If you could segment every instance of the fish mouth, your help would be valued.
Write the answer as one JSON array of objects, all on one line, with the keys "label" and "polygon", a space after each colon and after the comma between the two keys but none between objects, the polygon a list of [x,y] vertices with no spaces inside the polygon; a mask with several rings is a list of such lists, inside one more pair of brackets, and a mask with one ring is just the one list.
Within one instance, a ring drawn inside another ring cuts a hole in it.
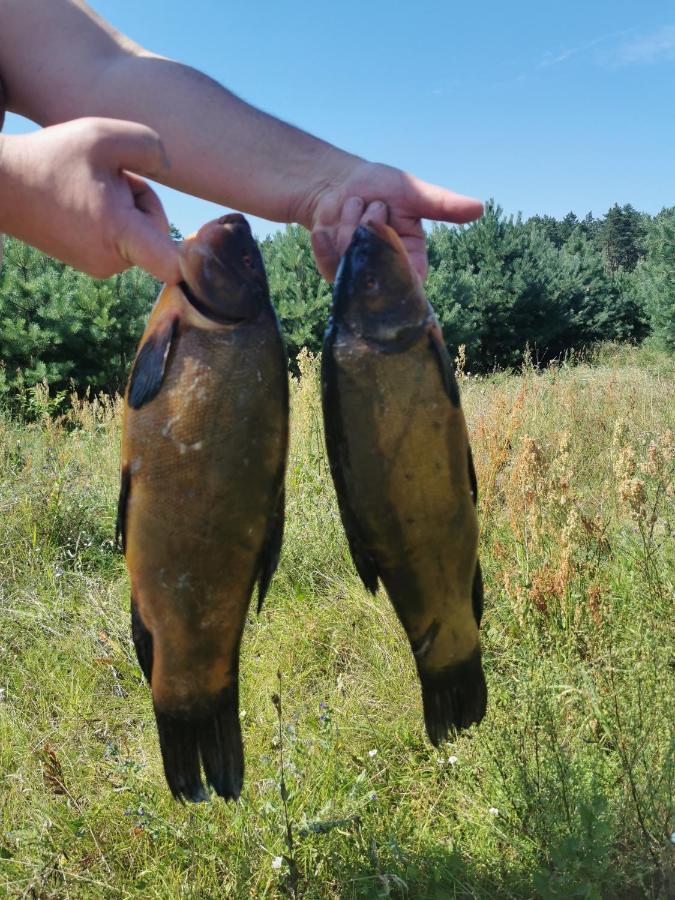
[{"label": "fish mouth", "polygon": [[239,214],[228,214],[202,226],[195,236],[185,239],[179,255],[179,264],[182,276],[180,286],[189,302],[201,315],[218,324],[233,325],[257,318],[267,298],[267,284],[262,257],[245,218]]}]

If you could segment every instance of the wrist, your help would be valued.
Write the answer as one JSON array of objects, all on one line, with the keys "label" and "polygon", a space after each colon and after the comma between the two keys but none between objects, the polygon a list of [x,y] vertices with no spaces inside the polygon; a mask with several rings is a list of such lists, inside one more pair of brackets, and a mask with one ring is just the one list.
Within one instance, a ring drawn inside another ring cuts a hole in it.
[{"label": "wrist", "polygon": [[315,221],[315,213],[320,199],[335,190],[346,181],[352,171],[365,163],[362,158],[340,150],[328,144],[322,144],[311,160],[306,161],[307,165],[302,174],[297,188],[292,195],[289,202],[289,211],[287,221],[294,222],[311,229]]}]

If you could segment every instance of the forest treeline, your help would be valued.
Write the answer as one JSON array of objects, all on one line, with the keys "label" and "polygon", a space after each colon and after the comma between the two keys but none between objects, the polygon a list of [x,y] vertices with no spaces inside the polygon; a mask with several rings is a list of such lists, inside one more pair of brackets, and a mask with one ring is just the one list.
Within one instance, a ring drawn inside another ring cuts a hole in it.
[{"label": "forest treeline", "polygon": [[[477,372],[519,365],[527,348],[541,363],[604,340],[638,342],[647,338],[671,351],[675,350],[675,207],[665,208],[654,217],[627,206],[614,205],[602,218],[589,215],[580,220],[572,212],[560,220],[550,216],[508,217],[491,201],[481,221],[460,228],[435,225],[427,236],[430,265],[426,288],[452,354],[463,343],[468,371]],[[9,406],[23,402],[33,386],[46,380],[54,397],[71,389],[113,392],[123,389],[138,341],[160,285],[150,276],[136,268],[105,281],[96,281],[11,238],[5,238],[4,262],[0,277],[0,401]],[[316,272],[307,231],[298,226],[290,226],[260,243],[291,362],[303,347],[319,352],[330,308],[330,287]]]}]

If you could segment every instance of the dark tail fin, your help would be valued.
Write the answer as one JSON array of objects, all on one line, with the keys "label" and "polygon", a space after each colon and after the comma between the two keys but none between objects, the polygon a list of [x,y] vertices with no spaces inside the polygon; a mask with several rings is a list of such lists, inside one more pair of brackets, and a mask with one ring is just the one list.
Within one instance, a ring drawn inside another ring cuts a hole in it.
[{"label": "dark tail fin", "polygon": [[201,769],[203,768],[206,782],[224,799],[238,799],[241,790],[244,770],[243,750],[238,708],[238,687],[236,682],[193,712],[166,712],[155,708],[155,712],[166,779],[175,799],[197,802],[208,799],[208,792],[203,783]]},{"label": "dark tail fin", "polygon": [[482,720],[486,710],[487,698],[487,688],[482,668],[480,651],[478,648],[469,659],[433,675],[420,671],[420,675],[425,722],[427,733],[432,743],[437,746],[452,732],[458,731]]}]

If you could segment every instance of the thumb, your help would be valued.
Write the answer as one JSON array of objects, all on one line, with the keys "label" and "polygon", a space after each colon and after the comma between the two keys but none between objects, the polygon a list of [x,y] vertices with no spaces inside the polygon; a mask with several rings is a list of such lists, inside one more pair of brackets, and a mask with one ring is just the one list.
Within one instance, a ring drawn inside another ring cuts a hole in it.
[{"label": "thumb", "polygon": [[424,218],[461,224],[467,223],[479,218],[483,213],[483,203],[479,200],[461,195],[421,180],[412,175],[406,174],[408,201],[411,209],[418,218]]},{"label": "thumb", "polygon": [[137,265],[149,272],[160,281],[170,284],[177,284],[181,279],[178,261],[178,248],[169,236],[169,224],[160,200],[150,185],[141,178],[126,171],[124,176],[131,193],[129,205],[125,212],[125,220],[116,243],[117,252],[129,265]]},{"label": "thumb", "polygon": [[154,178],[161,177],[171,165],[159,135],[152,129],[139,123],[112,119],[99,119],[97,127],[98,134],[95,152],[99,162],[107,165],[114,170],[128,170]]},{"label": "thumb", "polygon": [[177,284],[181,279],[178,258],[178,247],[165,232],[160,231],[149,218],[139,211],[133,211],[122,234],[116,242],[118,253],[129,265],[142,267],[160,281],[169,284]]}]

